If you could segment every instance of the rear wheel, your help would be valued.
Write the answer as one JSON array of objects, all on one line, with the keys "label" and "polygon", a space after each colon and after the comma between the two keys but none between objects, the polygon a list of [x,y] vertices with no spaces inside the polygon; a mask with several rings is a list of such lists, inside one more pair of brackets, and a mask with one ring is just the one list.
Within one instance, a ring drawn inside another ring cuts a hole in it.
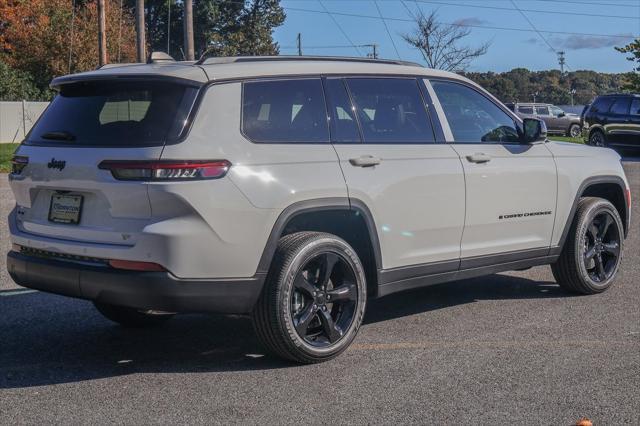
[{"label": "rear wheel", "polygon": [[93,302],[96,308],[104,317],[125,327],[137,328],[144,327],[150,327],[159,325],[171,318],[174,314],[147,310],[142,310],[97,302]]},{"label": "rear wheel", "polygon": [[253,315],[253,323],[258,337],[267,349],[279,356],[302,363],[314,363],[328,360],[337,356],[351,344],[361,324],[366,304],[366,282],[363,267],[356,253],[346,242],[334,235],[316,232],[298,232],[284,237],[280,240],[268,278]]},{"label": "rear wheel", "polygon": [[581,130],[579,125],[577,124],[572,124],[569,128],[568,132],[568,136],[575,138],[579,137],[581,133]]},{"label": "rear wheel", "polygon": [[602,292],[611,286],[618,271],[623,251],[623,226],[618,211],[609,201],[600,198],[586,197],[580,200],[573,223],[559,259],[552,267],[553,275],[560,286],[567,291],[582,294],[593,294]]},{"label": "rear wheel", "polygon": [[593,146],[604,147],[608,146],[607,145],[605,137],[602,131],[598,130],[594,130],[589,137],[589,144]]}]

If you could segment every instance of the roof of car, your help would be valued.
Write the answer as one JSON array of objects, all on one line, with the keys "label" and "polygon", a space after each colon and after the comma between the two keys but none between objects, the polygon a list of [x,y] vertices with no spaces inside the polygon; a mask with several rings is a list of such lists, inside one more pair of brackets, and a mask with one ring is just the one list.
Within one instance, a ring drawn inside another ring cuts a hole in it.
[{"label": "roof of car", "polygon": [[377,74],[400,75],[423,75],[427,77],[446,77],[470,82],[470,80],[450,72],[426,68],[414,63],[400,61],[342,57],[323,57],[254,56],[250,57],[219,57],[205,59],[197,62],[189,61],[174,61],[164,59],[145,64],[110,64],[96,70],[54,78],[51,87],[82,80],[93,80],[115,78],[158,76],[181,79],[201,84],[214,81],[270,76],[310,75],[329,74]]}]

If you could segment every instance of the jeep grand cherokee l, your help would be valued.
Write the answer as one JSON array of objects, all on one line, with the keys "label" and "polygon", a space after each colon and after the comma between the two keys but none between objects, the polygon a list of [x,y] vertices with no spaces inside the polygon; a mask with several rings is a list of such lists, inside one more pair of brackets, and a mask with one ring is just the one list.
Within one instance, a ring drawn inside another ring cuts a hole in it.
[{"label": "jeep grand cherokee l", "polygon": [[259,340],[273,353],[303,363],[326,361],[347,349],[361,325],[367,299],[428,285],[550,263],[558,284],[569,292],[589,294],[605,291],[614,282],[630,220],[630,191],[618,156],[613,150],[547,141],[543,122],[519,118],[482,88],[459,75],[395,61],[302,57],[207,58],[196,63],[165,62],[112,67],[53,79],[57,96],[17,150],[9,179],[17,203],[8,220],[13,246],[7,258],[8,271],[19,285],[92,301],[104,316],[128,327],[156,324],[179,312],[212,312],[251,314]]}]

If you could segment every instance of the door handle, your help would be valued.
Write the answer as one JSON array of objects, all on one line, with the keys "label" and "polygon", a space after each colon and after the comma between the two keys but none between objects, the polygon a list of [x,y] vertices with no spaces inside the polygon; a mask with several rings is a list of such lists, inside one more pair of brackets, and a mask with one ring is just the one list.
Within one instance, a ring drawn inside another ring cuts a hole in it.
[{"label": "door handle", "polygon": [[349,159],[350,164],[354,166],[361,167],[372,167],[380,164],[382,159],[369,155],[365,155],[355,158]]},{"label": "door handle", "polygon": [[482,153],[477,153],[470,155],[466,156],[466,157],[469,162],[476,163],[486,163],[490,161],[491,161],[491,157],[489,155]]}]

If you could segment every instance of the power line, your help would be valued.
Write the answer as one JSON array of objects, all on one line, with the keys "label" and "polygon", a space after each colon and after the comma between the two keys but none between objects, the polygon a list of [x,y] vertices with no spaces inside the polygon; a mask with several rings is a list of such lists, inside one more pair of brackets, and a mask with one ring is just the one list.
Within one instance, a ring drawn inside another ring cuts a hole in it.
[{"label": "power line", "polygon": [[[526,15],[517,5],[514,0],[510,0],[513,6],[522,16],[529,24],[535,31],[539,36],[557,56],[559,53],[549,42],[546,38],[537,28],[533,23]],[[564,58],[564,52],[562,52],[562,66],[566,65],[570,71],[570,68],[566,62]]]},{"label": "power line", "polygon": [[[283,8],[289,11],[293,11],[313,13],[329,14],[330,15],[352,17],[370,19],[382,19],[378,16],[358,14],[353,13],[321,11],[319,10],[294,7],[283,6]],[[488,29],[521,32],[538,32],[531,29],[493,26],[469,24],[438,22],[439,24],[484,29]],[[541,30],[539,31],[548,34],[571,35],[579,35],[601,37],[622,38],[627,39],[634,36],[631,35],[594,33],[559,31],[545,30]],[[414,19],[387,17],[383,18],[388,21],[411,22],[415,22]]]},{"label": "power line", "polygon": [[[530,1],[538,2],[561,3],[583,5],[624,7],[636,8],[638,7],[634,4],[608,3],[598,2],[590,2],[571,0],[532,0]],[[312,0],[287,0],[290,2],[297,2],[304,3]],[[401,1],[403,0],[377,0],[379,1],[394,2]],[[369,2],[372,0],[349,0],[352,1],[356,1]],[[343,0],[324,0],[327,1],[345,1]],[[571,15],[574,13],[568,12],[563,13]],[[419,0],[413,0],[416,1],[421,1]]]},{"label": "power line", "polygon": [[[537,13],[560,15],[583,16],[603,18],[630,19],[635,20],[639,18],[633,16],[613,15],[596,14],[579,12],[567,12],[532,9],[519,9],[524,12]],[[435,0],[417,0],[421,3],[433,4],[460,7],[465,7],[485,9],[513,11],[513,9],[507,7],[483,5],[460,3],[453,3]]]},{"label": "power line", "polygon": [[[329,16],[341,32],[345,38],[354,48],[357,52],[359,56],[362,56],[361,52],[357,46],[351,40],[337,20],[336,20],[334,15],[327,9],[322,1],[323,0],[317,0],[324,10],[324,14],[325,13],[329,15]],[[315,11],[318,12],[323,13],[322,11]]]},{"label": "power line", "polygon": [[397,48],[386,22],[381,13],[377,0],[375,0],[374,3],[378,12],[379,16],[383,23],[386,30],[388,36],[392,44],[398,58],[398,59],[402,59]]}]

